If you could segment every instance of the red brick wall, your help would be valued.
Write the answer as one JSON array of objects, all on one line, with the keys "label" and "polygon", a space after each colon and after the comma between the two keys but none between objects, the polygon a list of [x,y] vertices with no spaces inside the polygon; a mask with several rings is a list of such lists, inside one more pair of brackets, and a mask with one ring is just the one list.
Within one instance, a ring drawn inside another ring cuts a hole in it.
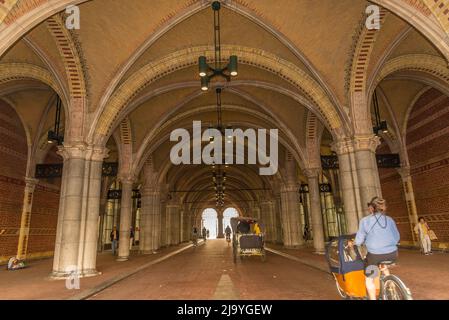
[{"label": "red brick wall", "polygon": [[407,148],[412,169],[412,175],[418,214],[425,217],[441,242],[449,242],[449,150],[448,146],[449,136],[449,98],[434,89],[430,89],[420,97],[413,108],[408,122],[407,133]]},{"label": "red brick wall", "polygon": [[[0,233],[5,230],[0,237],[0,256],[7,257],[17,254],[18,240],[23,203],[27,157],[28,152],[25,132],[18,116],[14,110],[0,99]],[[30,230],[27,253],[32,254],[53,251],[54,249],[59,201],[60,178],[49,180],[40,180],[35,189],[30,224]],[[43,163],[59,163],[63,161],[56,153],[56,147],[52,147]]]},{"label": "red brick wall", "polygon": [[[30,224],[30,233],[27,253],[48,252],[53,251],[55,243],[57,221],[59,205],[61,178],[54,178],[52,179],[41,179],[35,190],[34,194],[31,219]],[[56,154],[57,147],[53,146],[46,156],[44,163],[49,164],[62,163],[62,158]]]},{"label": "red brick wall", "polygon": [[[387,199],[388,215],[394,219],[396,223],[401,236],[401,241],[412,241],[413,239],[411,232],[410,221],[408,216],[408,212],[401,178],[396,169],[379,168],[379,172],[383,198]],[[387,154],[391,153],[390,149],[384,141],[377,150],[377,154]]]},{"label": "red brick wall", "polygon": [[17,254],[17,248],[24,193],[24,177],[26,173],[27,157],[27,144],[25,131],[18,116],[13,108],[0,99],[0,234],[0,252],[0,256],[11,256]]}]

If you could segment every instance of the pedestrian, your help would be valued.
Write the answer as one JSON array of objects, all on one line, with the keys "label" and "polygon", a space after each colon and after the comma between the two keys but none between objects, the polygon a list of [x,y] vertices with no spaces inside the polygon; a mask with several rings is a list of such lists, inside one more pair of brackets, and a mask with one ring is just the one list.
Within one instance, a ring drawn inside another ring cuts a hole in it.
[{"label": "pedestrian", "polygon": [[434,236],[433,232],[428,225],[424,218],[425,217],[420,217],[414,229],[414,231],[417,235],[419,238],[420,242],[423,252],[424,255],[428,255],[433,254],[432,249],[432,239],[431,235]]},{"label": "pedestrian", "polygon": [[116,226],[114,226],[112,232],[111,230],[110,237],[112,250],[112,254],[115,255],[117,250],[117,246],[119,237],[119,233]]},{"label": "pedestrian", "polygon": [[210,234],[209,230],[207,228],[206,235],[207,233],[207,238],[209,238]]},{"label": "pedestrian", "polygon": [[196,226],[194,226],[192,230],[192,241],[194,246],[197,246],[198,240],[198,230]]},{"label": "pedestrian", "polygon": [[202,236],[204,240],[206,240],[207,232],[206,228],[204,227],[203,226],[202,232]]},{"label": "pedestrian", "polygon": [[134,239],[135,235],[133,227],[131,225],[130,230],[130,249],[131,251],[134,244]]}]

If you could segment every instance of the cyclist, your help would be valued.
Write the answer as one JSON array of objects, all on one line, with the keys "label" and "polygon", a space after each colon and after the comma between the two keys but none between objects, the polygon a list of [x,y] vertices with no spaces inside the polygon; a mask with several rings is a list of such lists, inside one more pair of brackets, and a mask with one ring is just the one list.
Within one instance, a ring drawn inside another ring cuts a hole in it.
[{"label": "cyclist", "polygon": [[[386,201],[375,196],[368,205],[368,209],[371,214],[364,218],[360,221],[359,230],[356,236],[354,244],[358,246],[365,244],[368,252],[366,259],[366,285],[368,296],[370,300],[376,300],[376,279],[381,275],[378,273],[374,275],[371,273],[379,266],[381,262],[388,261],[396,262],[398,255],[398,245],[400,237],[396,224],[392,218],[386,215]],[[389,270],[386,268],[382,270],[385,275],[389,275]]]},{"label": "cyclist", "polygon": [[228,226],[230,225],[228,225],[225,230],[226,238],[227,243],[228,241],[228,245],[229,245],[231,237],[231,232],[232,234],[231,228]]}]

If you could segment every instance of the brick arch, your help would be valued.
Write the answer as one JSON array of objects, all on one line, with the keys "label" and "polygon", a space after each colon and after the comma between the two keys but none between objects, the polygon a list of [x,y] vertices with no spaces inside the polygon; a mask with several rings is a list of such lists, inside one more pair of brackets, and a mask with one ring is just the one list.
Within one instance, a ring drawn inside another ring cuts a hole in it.
[{"label": "brick arch", "polygon": [[24,63],[2,63],[0,66],[0,84],[5,83],[12,81],[22,80],[26,80],[30,79],[39,81],[49,86],[65,101],[64,105],[67,106],[68,105],[67,101],[66,96],[51,73],[47,70],[41,67],[35,65]]},{"label": "brick arch", "polygon": [[[376,29],[370,30],[366,28],[365,23],[366,17],[364,14],[358,33],[358,38],[354,45],[354,49],[349,76],[349,93],[358,92],[366,92],[368,74],[368,70],[371,58],[371,54],[374,48],[377,38],[381,31]],[[386,19],[388,11],[381,7],[380,14],[380,24],[383,25]]]},{"label": "brick arch", "polygon": [[309,110],[307,115],[306,130],[306,150],[310,168],[317,168],[321,167],[320,158],[320,148],[321,136],[324,128],[320,124],[318,117],[314,113]]},{"label": "brick arch", "polygon": [[405,71],[413,71],[422,72],[439,79],[449,85],[449,70],[445,61],[445,60],[437,56],[425,54],[411,54],[407,55],[403,55],[388,61],[375,77],[375,79],[370,87],[370,91],[373,91],[383,79],[396,72]]},{"label": "brick arch", "polygon": [[86,95],[86,91],[85,74],[78,50],[74,41],[71,35],[65,26],[60,15],[56,15],[46,20],[47,27],[55,42],[63,62],[68,82],[70,97],[75,99],[80,98],[84,98]]},{"label": "brick arch", "polygon": [[[102,141],[109,135],[112,129],[112,125],[124,107],[141,91],[149,84],[161,78],[174,72],[197,64],[198,55],[206,55],[211,62],[214,53],[211,47],[204,46],[181,50],[169,55],[157,61],[150,63],[138,71],[124,82],[116,91],[103,111],[97,123],[92,124],[96,129],[93,137],[89,137],[95,141]],[[259,67],[275,74],[302,90],[307,97],[317,106],[319,112],[323,117],[329,127],[334,130],[342,130],[342,121],[339,117],[339,114],[322,87],[304,71],[295,65],[263,50],[245,47],[229,46],[225,46],[221,49],[224,57],[234,54],[238,55],[241,63]]]},{"label": "brick arch", "polygon": [[449,3],[445,0],[423,0],[424,2],[433,14],[437,19],[443,28],[448,34],[449,32]]}]

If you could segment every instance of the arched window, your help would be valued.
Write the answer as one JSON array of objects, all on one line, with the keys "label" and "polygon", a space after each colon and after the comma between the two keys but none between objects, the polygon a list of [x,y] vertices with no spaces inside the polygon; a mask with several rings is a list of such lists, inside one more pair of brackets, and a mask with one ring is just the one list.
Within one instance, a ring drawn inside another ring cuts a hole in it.
[{"label": "arched window", "polygon": [[233,217],[237,217],[239,216],[238,211],[234,208],[227,208],[223,213],[223,227],[225,230],[228,225],[230,226],[230,219]]}]

